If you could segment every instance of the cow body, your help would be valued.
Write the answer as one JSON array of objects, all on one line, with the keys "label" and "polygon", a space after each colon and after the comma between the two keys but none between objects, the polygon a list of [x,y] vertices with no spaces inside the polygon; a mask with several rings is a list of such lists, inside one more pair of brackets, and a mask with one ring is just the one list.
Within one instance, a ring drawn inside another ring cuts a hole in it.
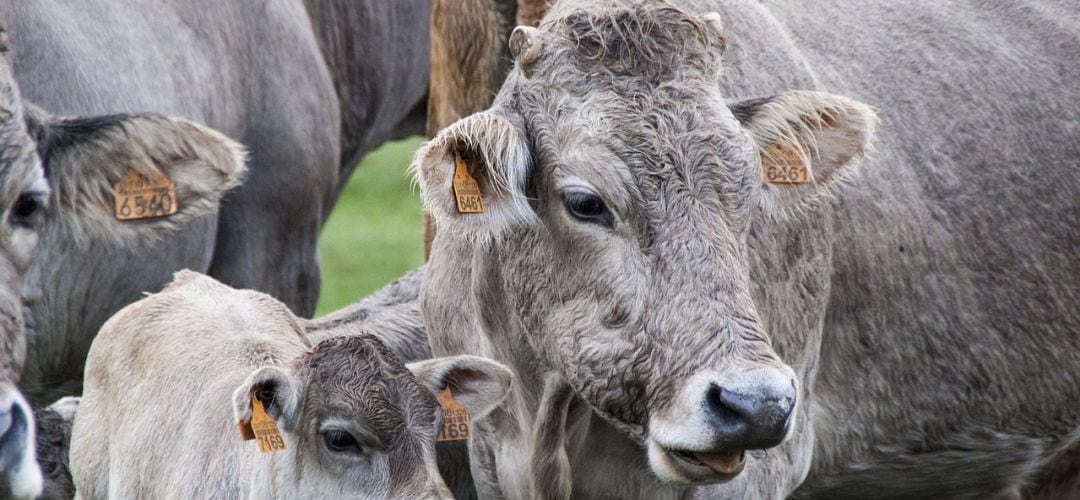
[{"label": "cow body", "polygon": [[[183,271],[165,290],[123,309],[104,326],[89,354],[86,388],[71,435],[71,470],[79,498],[152,497],[246,498],[253,495],[292,498],[436,498],[449,497],[436,469],[434,447],[440,412],[435,392],[451,387],[455,398],[479,420],[506,396],[511,374],[499,364],[467,356],[424,361],[407,367],[373,336],[361,334],[332,338],[313,345],[304,335],[303,327],[281,302],[259,292],[232,289],[204,275]],[[235,424],[253,420],[253,398],[258,398],[281,430],[286,450],[262,454],[253,442],[242,441]],[[145,446],[147,442],[169,442],[175,445],[170,455]]]},{"label": "cow body", "polygon": [[85,354],[96,331],[110,315],[147,291],[159,290],[175,270],[186,268],[206,271],[233,285],[260,289],[279,297],[302,316],[312,314],[321,284],[316,238],[345,180],[361,156],[384,141],[423,131],[423,103],[427,85],[428,2],[310,2],[275,0],[254,5],[246,2],[177,2],[93,0],[50,2],[8,2],[0,6],[0,15],[18,46],[13,58],[14,73],[28,100],[56,115],[84,115],[149,111],[185,117],[215,127],[249,147],[251,174],[244,187],[231,195],[222,213],[195,221],[178,233],[137,250],[96,239],[84,242],[85,255],[71,259],[67,248],[45,249],[44,265],[29,271],[24,291],[30,351],[24,382],[30,397],[41,404],[79,391]]},{"label": "cow body", "polygon": [[[829,171],[831,149],[848,143],[833,136],[813,145],[816,192],[789,185],[748,186],[737,161],[724,160],[728,178],[709,180],[710,155],[746,147],[704,86],[698,66],[665,80],[664,52],[601,31],[624,29],[638,40],[676,38],[674,27],[651,18],[654,2],[558,2],[535,32],[518,39],[517,61],[492,110],[451,127],[432,142],[417,163],[426,203],[440,221],[421,299],[434,354],[479,353],[508,363],[521,377],[506,409],[478,436],[472,465],[481,495],[643,498],[713,497],[810,498],[1016,495],[1048,482],[1069,487],[1071,470],[1080,421],[1075,405],[1080,371],[1078,328],[1080,188],[1071,173],[1080,157],[1080,112],[1067,104],[1080,100],[1076,69],[1066,63],[1080,48],[1074,10],[1063,4],[987,2],[972,5],[842,1],[806,3],[687,0],[674,3],[699,19],[701,40],[710,26],[721,32],[724,67],[715,82],[735,120],[764,148],[772,138],[761,120],[782,107],[787,125],[800,121],[790,90],[811,89],[843,94],[872,106],[882,116],[872,154],[858,167]],[[695,487],[662,479],[670,470],[656,466],[650,436],[665,411],[662,382],[701,362],[703,349],[717,357],[738,356],[741,348],[705,347],[704,339],[742,337],[747,324],[767,332],[769,346],[797,376],[799,393],[790,433],[777,448],[749,454],[743,471],[717,485]],[[605,232],[568,232],[563,205],[581,178],[598,187],[616,222],[598,218]],[[454,152],[463,155],[485,192],[487,214],[458,214],[446,200]],[[754,311],[724,325],[723,317],[739,309],[739,285],[718,268],[745,272]],[[656,318],[666,303],[679,304],[682,317],[670,324]],[[662,357],[640,354],[668,342],[685,346]],[[817,130],[828,132],[853,118],[827,115]],[[706,289],[713,303],[698,303],[687,292]],[[641,223],[636,213],[666,213]],[[641,130],[658,130],[652,141],[640,138]],[[619,114],[619,106],[638,111],[634,118]],[[668,340],[674,323],[687,330]],[[699,209],[726,223],[718,228]]]}]

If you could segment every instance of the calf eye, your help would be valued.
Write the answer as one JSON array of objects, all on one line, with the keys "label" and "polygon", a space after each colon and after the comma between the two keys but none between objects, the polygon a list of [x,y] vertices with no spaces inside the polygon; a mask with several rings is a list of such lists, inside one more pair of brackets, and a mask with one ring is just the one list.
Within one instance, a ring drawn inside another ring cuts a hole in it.
[{"label": "calf eye", "polygon": [[11,210],[10,221],[13,225],[25,228],[33,228],[37,223],[43,211],[45,200],[45,195],[37,192],[30,192],[21,194]]},{"label": "calf eye", "polygon": [[337,430],[325,431],[323,437],[327,447],[331,450],[337,452],[362,453],[361,448],[352,435],[345,431]]},{"label": "calf eye", "polygon": [[573,217],[583,222],[597,224],[607,227],[611,227],[614,221],[612,214],[600,197],[594,194],[586,192],[567,192],[564,196],[564,204],[569,214]]}]

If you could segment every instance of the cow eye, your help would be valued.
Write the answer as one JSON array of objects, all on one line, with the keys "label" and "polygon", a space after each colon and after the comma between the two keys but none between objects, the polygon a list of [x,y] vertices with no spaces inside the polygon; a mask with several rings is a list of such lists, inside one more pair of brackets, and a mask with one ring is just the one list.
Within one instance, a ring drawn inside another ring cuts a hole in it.
[{"label": "cow eye", "polygon": [[353,436],[348,432],[340,430],[331,430],[323,433],[324,442],[329,449],[335,452],[344,453],[361,453],[362,449]]},{"label": "cow eye", "polygon": [[568,192],[564,194],[564,205],[571,216],[583,222],[596,224],[608,227],[612,227],[614,221],[613,216],[602,199],[598,196],[592,193],[584,192]]},{"label": "cow eye", "polygon": [[39,221],[42,215],[45,204],[45,194],[37,192],[29,192],[21,194],[11,210],[10,217],[10,221],[13,225],[24,228],[33,229]]}]

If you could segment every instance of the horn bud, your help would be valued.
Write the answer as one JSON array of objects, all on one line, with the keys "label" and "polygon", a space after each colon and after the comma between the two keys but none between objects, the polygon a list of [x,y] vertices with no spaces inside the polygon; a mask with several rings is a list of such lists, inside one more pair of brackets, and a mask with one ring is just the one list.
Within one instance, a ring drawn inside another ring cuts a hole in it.
[{"label": "horn bud", "polygon": [[716,12],[709,12],[699,16],[699,20],[718,35],[720,44],[721,52],[726,48],[726,38],[724,34],[723,26],[720,14]]},{"label": "horn bud", "polygon": [[525,26],[517,26],[513,31],[510,37],[509,46],[511,53],[520,65],[526,66],[530,65],[536,61],[543,46],[538,29],[533,27]]}]

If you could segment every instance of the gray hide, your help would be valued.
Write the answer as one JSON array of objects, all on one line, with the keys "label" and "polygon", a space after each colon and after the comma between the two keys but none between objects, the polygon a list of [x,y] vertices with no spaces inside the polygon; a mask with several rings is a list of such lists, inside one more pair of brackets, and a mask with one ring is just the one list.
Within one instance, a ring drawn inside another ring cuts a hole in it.
[{"label": "gray hide", "polygon": [[[505,406],[476,434],[472,467],[483,497],[744,498],[876,498],[1016,496],[1034,491],[1057,498],[1076,494],[1075,487],[1080,415],[1080,279],[1080,185],[1075,174],[1080,157],[1080,67],[1072,63],[1080,50],[1077,7],[1069,2],[675,1],[703,19],[662,19],[658,2],[600,0],[557,3],[537,31],[522,31],[517,64],[490,110],[446,129],[417,158],[425,201],[440,223],[421,299],[434,354],[473,353],[504,361],[521,377]],[[721,484],[699,488],[678,482],[651,440],[673,428],[665,417],[673,406],[689,419],[699,412],[670,391],[694,382],[693,370],[710,362],[731,372],[745,369],[748,353],[763,360],[775,355],[795,372],[799,391],[790,434],[776,449],[748,453],[744,470]],[[761,184],[761,164],[771,144],[803,144],[817,182],[811,185]],[[485,193],[486,214],[457,214],[451,189],[455,152],[462,154]],[[850,99],[793,90],[822,90],[871,105],[881,116],[874,150],[859,166],[875,122],[869,109]],[[599,208],[581,190],[600,195]]]},{"label": "gray hide", "polygon": [[28,100],[59,116],[149,111],[185,117],[211,126],[249,146],[251,174],[243,187],[230,195],[220,214],[200,218],[168,238],[136,250],[106,240],[87,238],[75,253],[69,245],[43,246],[38,264],[28,273],[24,288],[29,346],[25,385],[32,399],[41,404],[79,391],[85,355],[94,334],[109,316],[147,291],[157,291],[178,268],[203,270],[234,286],[263,290],[283,300],[302,317],[312,314],[321,287],[316,238],[345,180],[362,154],[389,139],[423,132],[427,82],[429,8],[427,0],[318,0],[307,6],[300,0],[241,1],[237,0],[59,0],[44,2],[0,1],[0,16],[17,44],[12,68]]}]

